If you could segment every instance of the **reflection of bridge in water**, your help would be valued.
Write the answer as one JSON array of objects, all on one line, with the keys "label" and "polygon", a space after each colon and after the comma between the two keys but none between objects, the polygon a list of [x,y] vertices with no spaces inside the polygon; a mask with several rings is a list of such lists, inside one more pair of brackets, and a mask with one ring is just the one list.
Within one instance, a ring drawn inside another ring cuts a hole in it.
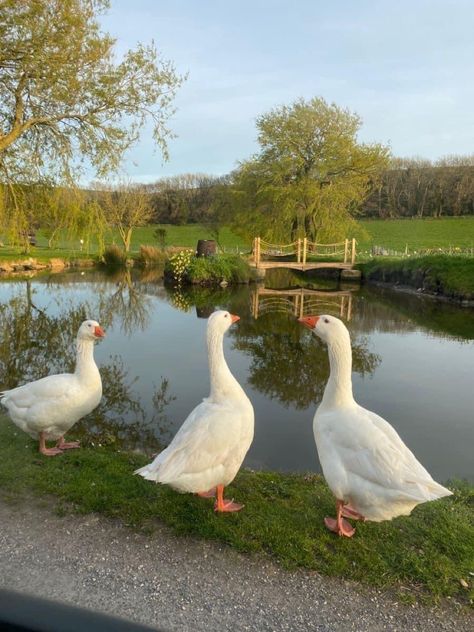
[{"label": "reflection of bridge in water", "polygon": [[270,312],[290,313],[299,318],[308,315],[326,313],[339,316],[347,321],[351,319],[352,307],[352,293],[348,291],[324,291],[300,288],[283,290],[270,289],[257,286],[252,294],[252,316],[257,319],[261,315]]}]

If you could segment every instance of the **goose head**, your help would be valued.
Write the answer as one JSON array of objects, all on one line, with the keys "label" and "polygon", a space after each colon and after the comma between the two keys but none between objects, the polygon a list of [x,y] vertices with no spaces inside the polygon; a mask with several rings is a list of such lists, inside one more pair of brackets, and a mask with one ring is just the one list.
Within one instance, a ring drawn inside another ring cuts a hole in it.
[{"label": "goose head", "polygon": [[231,325],[236,322],[241,318],[225,310],[218,310],[211,314],[208,320],[208,331],[212,331],[217,332],[224,334]]},{"label": "goose head", "polygon": [[105,333],[97,321],[93,320],[85,320],[81,325],[78,331],[77,340],[92,341],[105,337]]},{"label": "goose head", "polygon": [[350,341],[349,333],[343,322],[339,319],[330,315],[311,315],[298,319],[298,321],[313,331],[316,335],[329,345],[344,341],[345,342]]}]

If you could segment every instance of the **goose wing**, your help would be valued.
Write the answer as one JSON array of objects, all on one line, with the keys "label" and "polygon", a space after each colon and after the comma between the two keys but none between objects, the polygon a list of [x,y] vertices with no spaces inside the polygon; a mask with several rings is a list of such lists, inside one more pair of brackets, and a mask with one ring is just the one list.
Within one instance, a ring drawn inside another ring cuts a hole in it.
[{"label": "goose wing", "polygon": [[151,473],[159,471],[159,480],[164,483],[175,480],[183,475],[197,474],[216,467],[222,464],[239,443],[241,439],[241,427],[242,413],[238,408],[228,405],[218,404],[205,400],[192,411],[179,430],[168,447],[157,456],[155,460],[140,473]]}]

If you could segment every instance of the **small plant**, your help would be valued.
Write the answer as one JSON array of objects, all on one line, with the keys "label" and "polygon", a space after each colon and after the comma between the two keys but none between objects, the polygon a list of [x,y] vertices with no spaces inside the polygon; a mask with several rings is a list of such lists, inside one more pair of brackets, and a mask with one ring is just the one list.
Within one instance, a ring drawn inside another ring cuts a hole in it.
[{"label": "small plant", "polygon": [[137,262],[144,267],[149,266],[164,265],[166,258],[165,253],[161,250],[153,246],[141,245],[140,248],[139,254],[137,258]]},{"label": "small plant", "polygon": [[171,256],[168,260],[165,267],[165,271],[172,279],[176,285],[180,286],[187,272],[193,257],[193,252],[189,250],[182,250]]},{"label": "small plant", "polygon": [[153,236],[157,241],[161,249],[164,250],[166,243],[166,239],[167,233],[166,229],[158,227],[153,233]]},{"label": "small plant", "polygon": [[124,250],[115,244],[112,244],[106,248],[103,254],[103,259],[105,264],[109,266],[122,266],[126,265],[127,256]]}]

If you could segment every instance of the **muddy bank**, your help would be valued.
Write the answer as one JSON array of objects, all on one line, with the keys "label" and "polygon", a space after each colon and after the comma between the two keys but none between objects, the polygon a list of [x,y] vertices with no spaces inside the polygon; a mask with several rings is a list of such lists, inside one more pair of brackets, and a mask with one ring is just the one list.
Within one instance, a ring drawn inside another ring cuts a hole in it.
[{"label": "muddy bank", "polygon": [[364,283],[375,284],[407,292],[423,294],[439,300],[449,301],[466,306],[474,306],[474,259],[436,256],[416,259],[390,260],[373,260],[359,265]]},{"label": "muddy bank", "polygon": [[45,270],[49,270],[55,272],[59,272],[67,268],[89,268],[98,265],[98,262],[92,259],[72,259],[70,260],[58,258],[52,258],[48,260],[40,261],[35,258],[25,258],[11,261],[6,260],[0,261],[0,277],[3,275],[9,275],[17,273],[32,272],[37,272]]}]

